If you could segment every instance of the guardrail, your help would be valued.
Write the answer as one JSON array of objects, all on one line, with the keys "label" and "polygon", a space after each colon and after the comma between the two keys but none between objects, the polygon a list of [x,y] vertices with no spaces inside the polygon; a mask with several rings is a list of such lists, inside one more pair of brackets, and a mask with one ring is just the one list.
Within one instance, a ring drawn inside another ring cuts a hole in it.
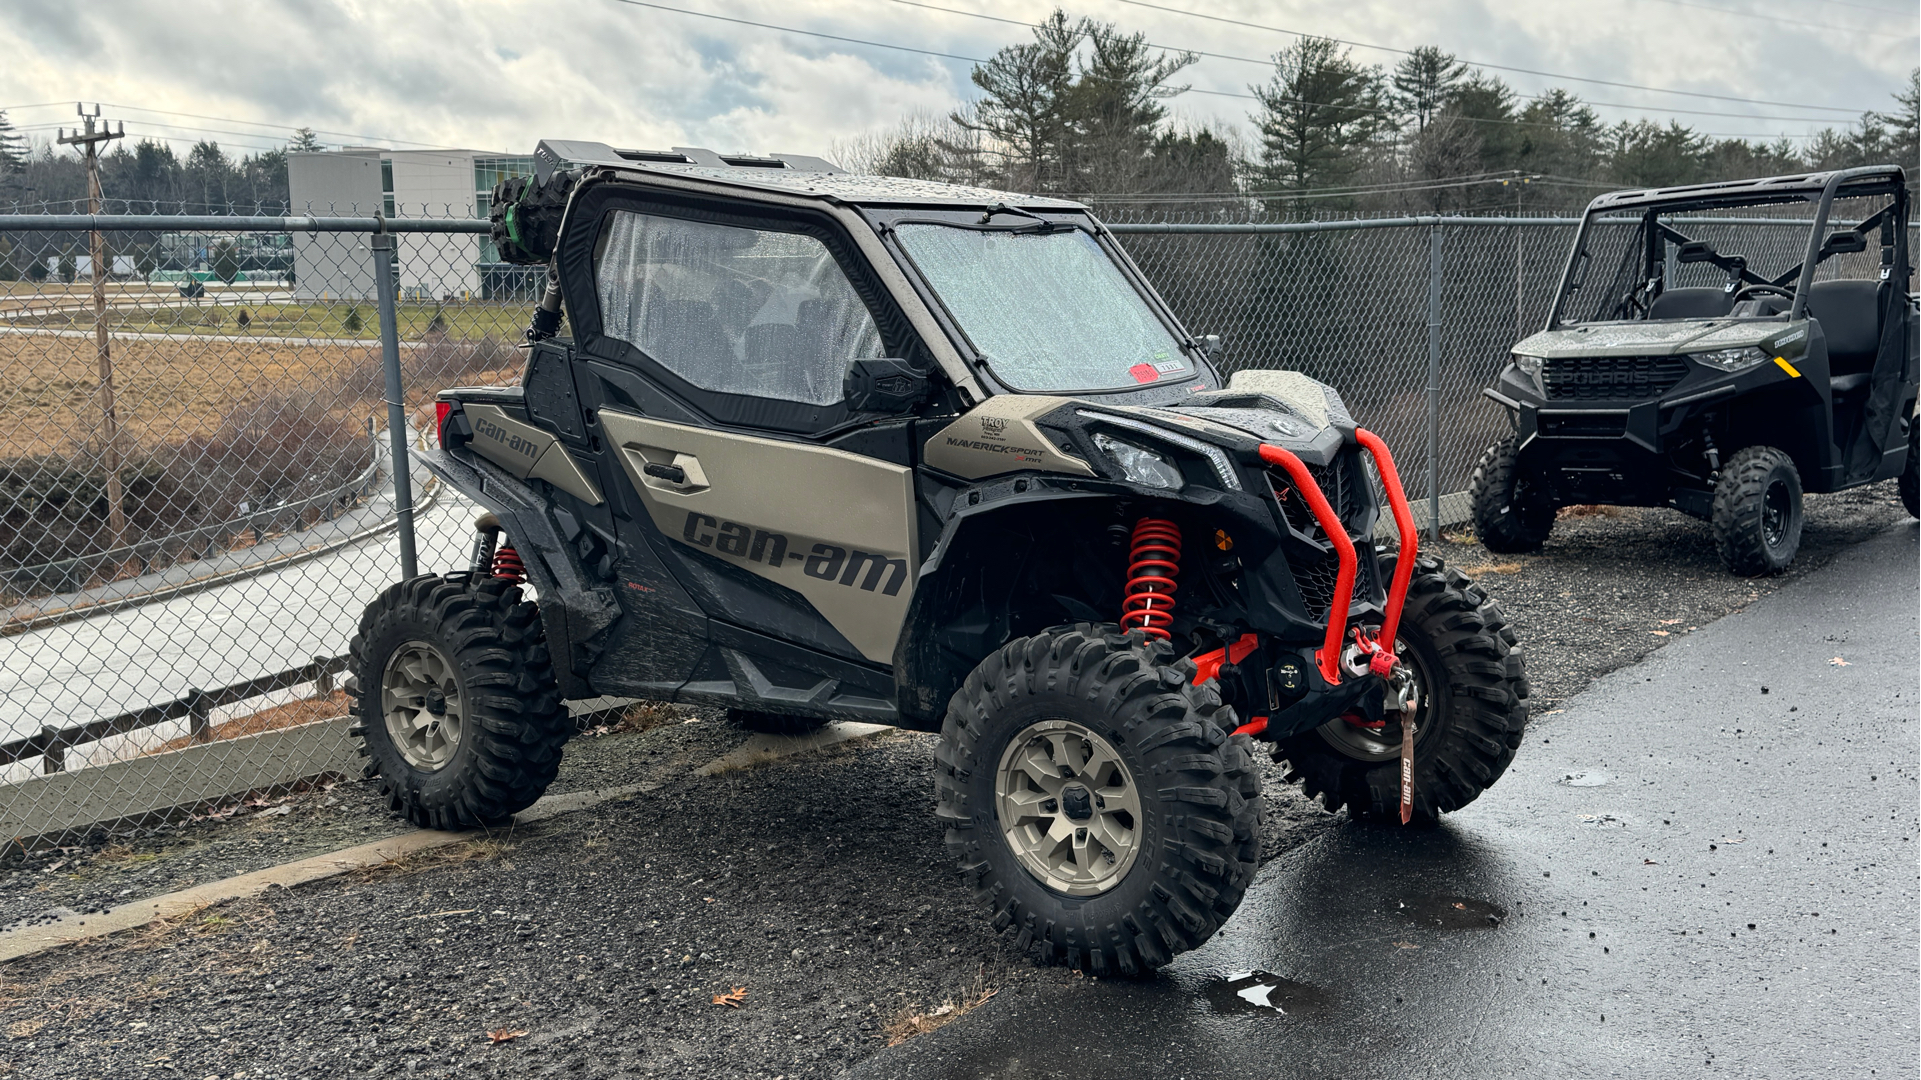
[{"label": "guardrail", "polygon": [[346,671],[348,656],[318,657],[310,664],[211,690],[193,689],[179,699],[127,713],[61,729],[45,727],[35,736],[0,743],[0,767],[36,756],[43,757],[43,774],[64,772],[66,752],[78,746],[180,720],[189,720],[189,737],[193,743],[211,742],[211,710],[308,683],[316,683],[316,697],[333,693],[333,675]]}]

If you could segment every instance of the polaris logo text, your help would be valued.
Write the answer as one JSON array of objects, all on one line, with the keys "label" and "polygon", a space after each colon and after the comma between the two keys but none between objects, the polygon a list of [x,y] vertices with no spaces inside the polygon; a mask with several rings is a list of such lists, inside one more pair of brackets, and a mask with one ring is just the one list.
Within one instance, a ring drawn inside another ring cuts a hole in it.
[{"label": "polaris logo text", "polygon": [[508,449],[530,459],[538,457],[543,447],[512,433],[482,417],[477,417],[474,422],[476,434],[501,444]]},{"label": "polaris logo text", "polygon": [[907,579],[907,565],[905,560],[824,543],[814,543],[808,553],[789,551],[788,536],[732,521],[721,521],[709,515],[689,511],[683,531],[683,540],[692,545],[707,548],[731,557],[779,568],[791,561],[799,561],[804,575],[871,592],[878,590],[886,596],[897,596]]}]

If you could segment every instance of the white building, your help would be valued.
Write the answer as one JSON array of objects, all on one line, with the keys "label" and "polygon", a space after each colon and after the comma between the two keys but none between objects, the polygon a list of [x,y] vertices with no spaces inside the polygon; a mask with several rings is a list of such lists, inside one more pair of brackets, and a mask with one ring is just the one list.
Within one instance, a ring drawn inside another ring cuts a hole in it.
[{"label": "white building", "polygon": [[[368,147],[348,147],[341,150],[289,154],[288,169],[293,213],[321,216],[369,216],[377,212],[390,219],[486,217],[494,184],[505,177],[534,172],[532,156],[507,156],[471,150],[402,151]],[[402,300],[476,299],[497,289],[501,280],[517,284],[526,275],[508,270],[488,276],[484,268],[499,261],[493,245],[483,234],[398,234],[398,286]],[[374,299],[371,254],[367,234],[295,233],[295,295],[307,299]]]}]

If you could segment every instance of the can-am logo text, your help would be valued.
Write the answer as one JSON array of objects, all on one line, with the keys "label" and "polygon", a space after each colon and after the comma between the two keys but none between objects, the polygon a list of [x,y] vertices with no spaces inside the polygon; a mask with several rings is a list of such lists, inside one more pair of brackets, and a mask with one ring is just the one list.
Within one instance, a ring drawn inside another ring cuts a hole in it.
[{"label": "can-am logo text", "polygon": [[735,558],[781,569],[790,561],[798,561],[807,576],[871,592],[878,590],[886,596],[897,596],[907,579],[907,565],[905,560],[824,543],[813,543],[809,552],[789,551],[789,539],[786,535],[689,511],[681,538],[688,543]]}]

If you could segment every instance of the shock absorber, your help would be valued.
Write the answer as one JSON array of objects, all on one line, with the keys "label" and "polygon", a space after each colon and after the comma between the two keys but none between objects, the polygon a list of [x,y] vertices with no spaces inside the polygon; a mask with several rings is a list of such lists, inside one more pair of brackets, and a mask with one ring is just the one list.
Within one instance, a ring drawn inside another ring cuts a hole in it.
[{"label": "shock absorber", "polygon": [[1165,640],[1171,637],[1168,628],[1172,622],[1182,545],[1181,529],[1171,520],[1143,517],[1133,526],[1121,623],[1123,630],[1141,630],[1150,637]]},{"label": "shock absorber", "polygon": [[524,563],[514,547],[510,544],[501,546],[495,553],[492,562],[492,577],[518,583],[525,583],[526,575]]}]

